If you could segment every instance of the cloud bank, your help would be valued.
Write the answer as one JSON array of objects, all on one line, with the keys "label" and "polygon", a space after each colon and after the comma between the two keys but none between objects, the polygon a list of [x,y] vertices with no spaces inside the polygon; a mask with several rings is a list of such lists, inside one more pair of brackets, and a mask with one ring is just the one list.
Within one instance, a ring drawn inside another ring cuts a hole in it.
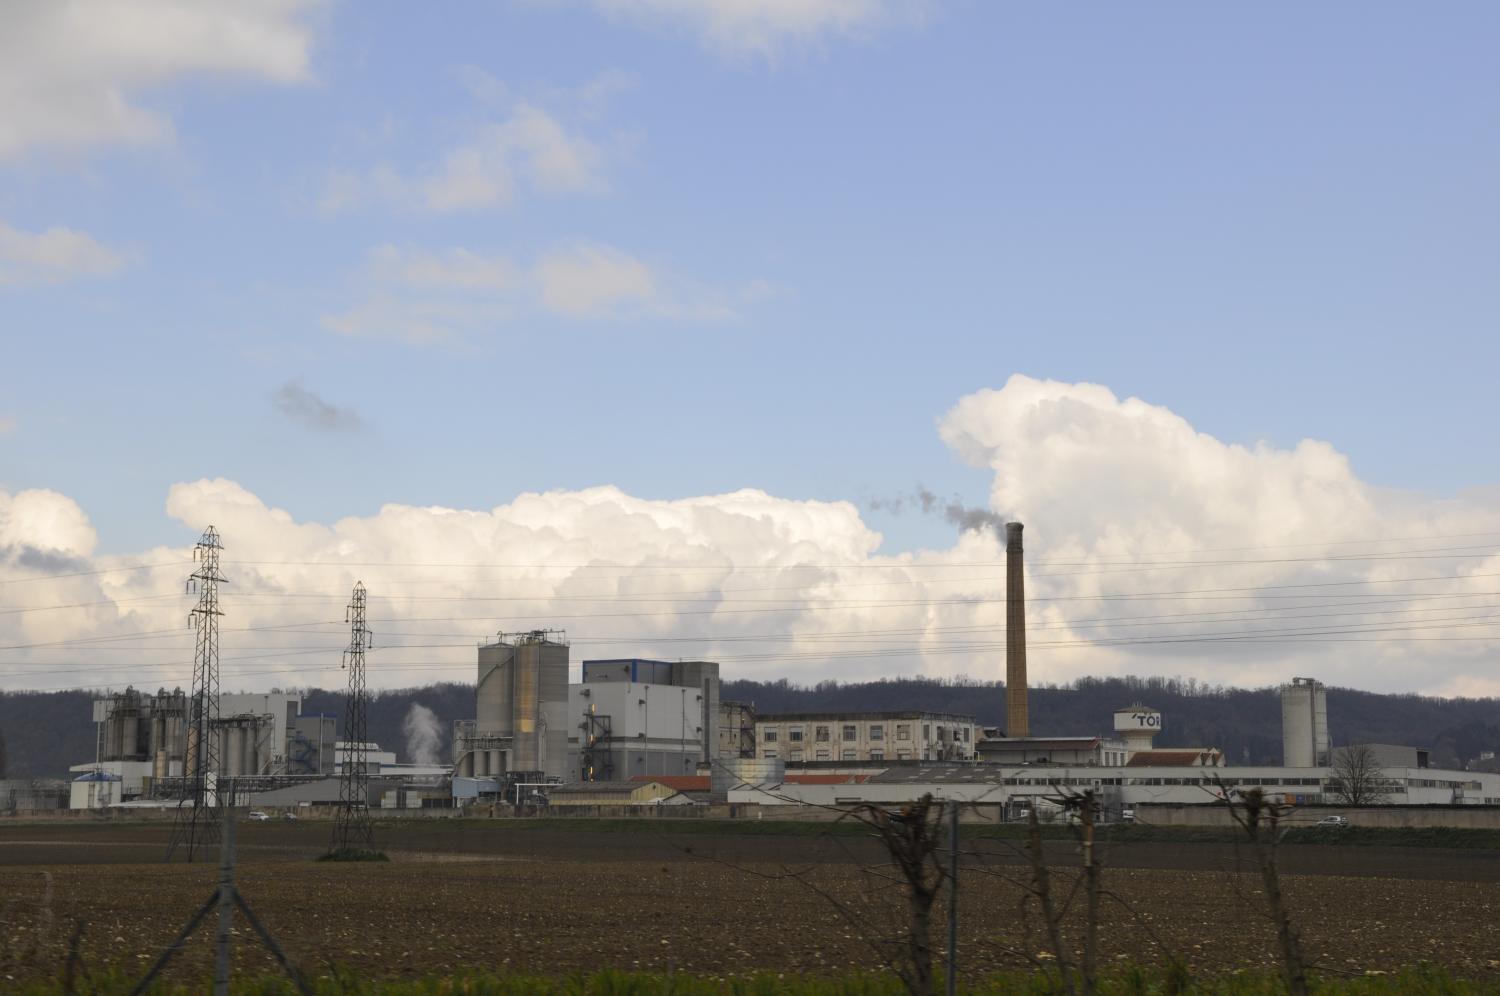
[{"label": "cloud bank", "polygon": [[[702,656],[722,660],[726,675],[812,680],[916,673],[999,677],[1003,671],[1003,549],[992,529],[966,529],[945,549],[889,555],[851,502],[794,501],[753,490],[671,500],[644,500],[611,487],[523,494],[487,510],[397,505],[330,523],[301,522],[234,481],[214,479],[172,485],[165,511],[188,530],[217,525],[225,541],[224,682],[249,688],[334,682],[347,633],[342,609],[357,579],[370,589],[372,623],[383,637],[370,662],[372,684],[390,687],[472,676],[475,641],[498,630],[563,627],[574,641],[574,656]],[[1336,685],[1445,694],[1500,694],[1495,662],[1500,633],[1500,494],[1439,499],[1378,489],[1358,479],[1347,459],[1326,443],[1238,446],[1201,433],[1170,410],[1090,385],[1017,378],[961,399],[939,424],[942,437],[960,457],[994,472],[990,508],[1027,524],[1029,629],[1034,681],[1062,681],[1087,674],[1183,674],[1214,682],[1261,685],[1308,673]],[[10,610],[0,615],[5,687],[186,682],[192,635],[183,628],[182,578],[191,568],[186,546],[95,557],[93,529],[76,502],[52,491],[0,493],[0,577]],[[25,581],[84,569],[110,573]]]}]

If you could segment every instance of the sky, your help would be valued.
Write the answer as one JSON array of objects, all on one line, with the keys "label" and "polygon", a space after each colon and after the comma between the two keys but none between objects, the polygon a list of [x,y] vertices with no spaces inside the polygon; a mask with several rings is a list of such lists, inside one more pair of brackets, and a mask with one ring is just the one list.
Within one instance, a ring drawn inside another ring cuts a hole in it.
[{"label": "sky", "polygon": [[[993,521],[1026,521],[1036,681],[1100,674],[1182,674],[1224,684],[1270,684],[1303,673],[1358,687],[1449,695],[1500,694],[1500,461],[1494,444],[1500,145],[1494,4],[1048,5],[948,0],[517,0],[420,6],[304,0],[10,0],[0,48],[0,688],[186,683],[193,637],[181,629],[191,544],[210,523],[225,536],[226,592],[226,680],[246,685],[337,683],[342,606],[355,579],[371,585],[373,617],[394,635],[376,686],[471,677],[473,642],[497,630],[566,627],[575,656],[713,656],[729,676],[860,679],[895,673],[998,677],[1004,640]],[[296,640],[266,626],[307,624]]]}]

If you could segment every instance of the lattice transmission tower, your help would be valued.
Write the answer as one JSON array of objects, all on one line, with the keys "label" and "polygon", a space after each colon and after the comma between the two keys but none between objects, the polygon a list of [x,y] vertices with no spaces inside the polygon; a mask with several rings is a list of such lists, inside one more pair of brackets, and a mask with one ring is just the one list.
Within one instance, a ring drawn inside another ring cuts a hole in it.
[{"label": "lattice transmission tower", "polygon": [[218,843],[220,830],[218,803],[220,765],[218,724],[220,686],[218,585],[227,582],[220,572],[220,538],[213,525],[207,528],[193,550],[197,567],[187,580],[186,591],[199,593],[198,605],[189,613],[190,623],[196,630],[194,666],[188,710],[182,789],[166,859],[170,861],[180,846],[185,846],[187,861],[193,862],[203,850]]},{"label": "lattice transmission tower", "polygon": [[350,644],[343,657],[343,666],[349,672],[345,711],[345,744],[338,816],[335,823],[332,850],[373,848],[373,836],[368,807],[367,736],[367,703],[365,673],[365,655],[371,641],[371,635],[366,623],[366,590],[362,582],[356,582],[345,619],[351,624]]}]

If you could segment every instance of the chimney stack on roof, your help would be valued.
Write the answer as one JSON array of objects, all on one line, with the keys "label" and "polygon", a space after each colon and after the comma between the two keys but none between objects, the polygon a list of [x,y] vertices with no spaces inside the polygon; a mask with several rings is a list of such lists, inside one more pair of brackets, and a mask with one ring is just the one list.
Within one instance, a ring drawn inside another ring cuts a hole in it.
[{"label": "chimney stack on roof", "polygon": [[1007,714],[1006,735],[1010,737],[1029,737],[1029,724],[1025,626],[1025,606],[1023,585],[1022,534],[1023,526],[1019,521],[1006,524],[1007,572],[1006,660]]}]

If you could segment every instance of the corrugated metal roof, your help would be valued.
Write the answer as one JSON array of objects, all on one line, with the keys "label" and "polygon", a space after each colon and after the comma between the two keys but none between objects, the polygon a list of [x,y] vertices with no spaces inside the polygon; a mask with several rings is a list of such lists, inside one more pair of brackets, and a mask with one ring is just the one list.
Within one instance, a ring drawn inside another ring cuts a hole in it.
[{"label": "corrugated metal roof", "polygon": [[930,719],[946,721],[959,721],[971,724],[975,723],[974,715],[922,711],[918,710],[897,711],[850,711],[763,713],[756,716],[757,723],[865,721],[881,721]]},{"label": "corrugated metal roof", "polygon": [[998,784],[1004,779],[1004,772],[997,766],[979,766],[964,764],[940,763],[928,765],[905,766],[888,769],[867,778],[870,784],[942,783],[959,784]]},{"label": "corrugated metal roof", "polygon": [[1012,748],[1044,749],[1049,750],[1091,748],[1099,743],[1100,737],[1053,737],[1051,738],[990,738],[979,741],[978,747],[982,750],[986,748],[999,749]]},{"label": "corrugated metal roof", "polygon": [[661,784],[665,787],[672,788],[663,778],[650,777],[639,781],[612,781],[582,782],[556,786],[549,786],[544,789],[548,794],[629,794],[653,782]]},{"label": "corrugated metal roof", "polygon": [[1173,750],[1169,749],[1136,752],[1129,757],[1126,767],[1183,767],[1200,765],[1206,752],[1194,749]]}]

